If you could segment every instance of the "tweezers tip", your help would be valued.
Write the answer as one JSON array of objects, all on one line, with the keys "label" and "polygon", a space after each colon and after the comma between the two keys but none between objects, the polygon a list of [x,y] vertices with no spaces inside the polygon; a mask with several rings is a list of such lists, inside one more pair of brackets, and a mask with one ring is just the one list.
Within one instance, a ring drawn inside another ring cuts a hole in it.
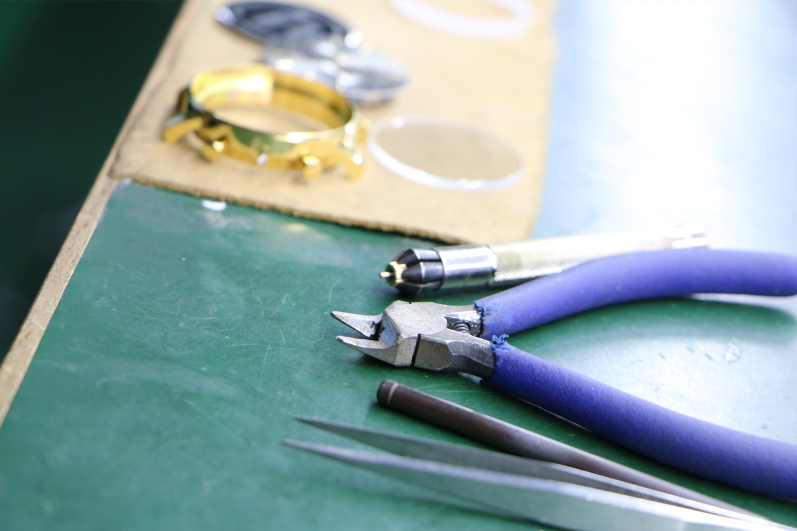
[{"label": "tweezers tip", "polygon": [[334,424],[324,420],[316,417],[312,417],[300,415],[295,415],[293,418],[301,423],[315,427],[319,427],[326,426],[330,424]]}]

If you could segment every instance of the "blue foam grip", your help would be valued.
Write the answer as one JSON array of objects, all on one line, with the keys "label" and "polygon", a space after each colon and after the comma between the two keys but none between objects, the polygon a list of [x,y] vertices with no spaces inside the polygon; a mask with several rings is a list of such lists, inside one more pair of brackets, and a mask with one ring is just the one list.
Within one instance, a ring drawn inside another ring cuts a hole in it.
[{"label": "blue foam grip", "polygon": [[647,457],[688,472],[748,490],[797,500],[797,446],[740,432],[703,421],[669,410],[517,349],[497,338],[492,341],[496,364],[495,373],[487,382],[493,387],[569,420],[593,432]]},{"label": "blue foam grip", "polygon": [[683,296],[698,293],[726,293],[777,296],[797,295],[797,258],[778,254],[698,249],[683,249],[642,252],[616,256],[591,261],[553,275],[532,281],[477,301],[476,305],[483,315],[483,337],[488,338],[517,332],[587,310],[612,304],[645,299]]}]

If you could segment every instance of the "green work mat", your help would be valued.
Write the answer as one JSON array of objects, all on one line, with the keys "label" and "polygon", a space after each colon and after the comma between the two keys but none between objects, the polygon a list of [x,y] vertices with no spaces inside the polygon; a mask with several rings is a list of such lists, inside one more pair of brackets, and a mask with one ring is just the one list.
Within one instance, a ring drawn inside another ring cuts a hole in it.
[{"label": "green work mat", "polygon": [[[292,416],[303,415],[451,441],[467,441],[375,405],[375,391],[382,380],[390,378],[787,523],[797,525],[795,505],[696,478],[638,456],[555,417],[462,376],[392,368],[337,343],[335,335],[352,333],[328,315],[332,310],[377,314],[397,296],[377,274],[402,246],[430,244],[395,235],[359,230],[231,205],[219,212],[198,198],[122,182],[115,191],[52,320],[0,433],[0,527],[5,530],[65,529],[328,529],[527,529],[529,524],[473,510],[431,492],[280,445],[284,438],[351,446],[355,444],[298,423]],[[793,375],[797,374],[797,328],[790,314],[764,306],[684,299],[643,302],[596,310],[513,336],[513,345],[674,409],[733,427],[786,440],[795,441]],[[473,296],[459,295],[432,299],[449,304],[467,304]]]}]

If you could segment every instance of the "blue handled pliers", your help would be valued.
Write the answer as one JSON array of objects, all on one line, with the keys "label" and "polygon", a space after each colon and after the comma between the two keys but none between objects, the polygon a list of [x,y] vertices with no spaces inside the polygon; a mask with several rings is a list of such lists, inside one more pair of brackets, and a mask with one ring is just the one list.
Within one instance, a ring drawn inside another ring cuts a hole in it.
[{"label": "blue handled pliers", "polygon": [[636,300],[684,296],[697,293],[724,293],[773,296],[797,295],[797,258],[785,255],[717,250],[692,249],[642,252],[601,259],[480,299],[470,306],[449,306],[433,303],[393,302],[382,315],[368,316],[333,311],[332,316],[363,334],[365,339],[338,336],[338,341],[392,365],[467,373],[484,379],[489,385],[560,416],[643,455],[694,474],[750,490],[797,500],[797,446],[732,430],[671,411],[514,348],[505,341],[507,335],[597,307]]}]

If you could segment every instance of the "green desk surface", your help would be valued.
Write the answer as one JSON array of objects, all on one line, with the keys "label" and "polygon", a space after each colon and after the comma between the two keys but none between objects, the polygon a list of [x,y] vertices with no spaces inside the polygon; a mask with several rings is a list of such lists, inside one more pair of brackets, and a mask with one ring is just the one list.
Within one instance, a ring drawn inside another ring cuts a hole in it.
[{"label": "green desk surface", "polygon": [[[219,213],[204,208],[200,199],[124,182],[118,186],[58,308],[0,434],[0,515],[16,529],[59,528],[174,529],[367,529],[520,527],[519,523],[470,512],[426,500],[426,492],[280,446],[281,438],[341,442],[292,420],[291,415],[306,415],[450,440],[454,437],[373,405],[377,384],[388,377],[762,513],[784,517],[794,505],[696,479],[636,456],[553,417],[458,376],[395,369],[364,357],[333,340],[344,328],[327,315],[333,308],[377,314],[394,296],[375,274],[398,247],[423,242],[232,206]],[[788,396],[797,370],[795,320],[787,313],[765,307],[690,300],[668,300],[621,306],[593,312],[514,336],[515,345],[681,411],[757,433],[768,423],[771,434],[794,440],[793,410],[776,401]],[[730,344],[742,354],[738,360],[727,360]],[[465,304],[466,295],[435,300]]]},{"label": "green desk surface", "polygon": [[[797,505],[699,479],[644,459],[556,418],[459,376],[395,369],[361,356],[333,340],[346,329],[327,315],[332,309],[377,314],[395,295],[375,275],[401,246],[428,242],[294,218],[232,205],[220,213],[204,208],[201,199],[120,182],[66,290],[0,433],[0,529],[57,529],[529,529],[529,525],[453,506],[440,496],[281,446],[282,438],[350,444],[292,421],[291,415],[307,415],[446,440],[460,439],[374,405],[376,385],[387,377],[752,510],[786,524],[797,525]],[[793,147],[797,138],[797,77],[789,67],[797,54],[797,23],[792,4],[775,2],[654,5],[562,2],[559,15],[560,51],[551,132],[549,178],[536,237],[689,222],[706,222],[717,246],[797,253],[797,156]],[[513,336],[512,344],[670,408],[744,431],[797,443],[797,300],[660,300],[596,310]],[[682,32],[679,47],[659,45],[675,26]],[[455,305],[472,299],[460,294],[433,299]],[[707,62],[706,48],[720,60],[733,50],[733,61]],[[662,49],[676,50],[680,62],[667,61]],[[661,83],[669,81],[671,101],[661,98]],[[654,33],[664,19],[669,31]],[[659,59],[655,73],[644,68]]]}]

